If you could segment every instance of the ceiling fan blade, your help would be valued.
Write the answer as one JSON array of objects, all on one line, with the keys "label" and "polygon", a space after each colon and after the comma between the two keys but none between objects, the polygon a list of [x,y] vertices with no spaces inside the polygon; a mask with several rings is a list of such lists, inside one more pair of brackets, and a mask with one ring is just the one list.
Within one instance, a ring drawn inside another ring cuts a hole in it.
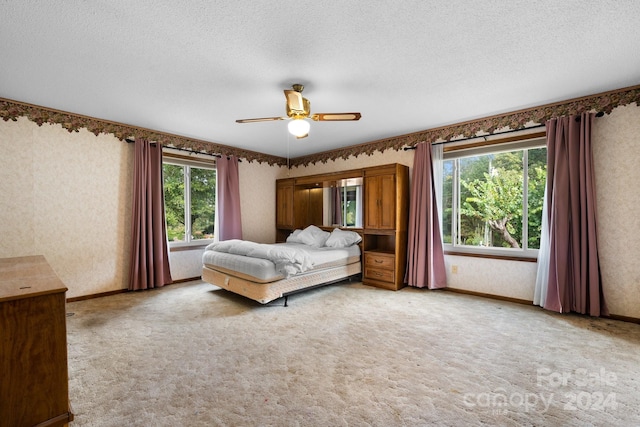
[{"label": "ceiling fan blade", "polygon": [[361,117],[361,113],[357,112],[352,112],[350,113],[320,113],[314,114],[310,117],[315,121],[358,121]]},{"label": "ceiling fan blade", "polygon": [[288,109],[297,112],[301,112],[305,111],[303,98],[301,92],[293,90],[284,90],[285,95],[287,102]]},{"label": "ceiling fan blade", "polygon": [[273,121],[284,120],[287,118],[281,117],[268,117],[266,118],[262,118],[242,119],[236,120],[237,123],[251,123],[256,122]]}]

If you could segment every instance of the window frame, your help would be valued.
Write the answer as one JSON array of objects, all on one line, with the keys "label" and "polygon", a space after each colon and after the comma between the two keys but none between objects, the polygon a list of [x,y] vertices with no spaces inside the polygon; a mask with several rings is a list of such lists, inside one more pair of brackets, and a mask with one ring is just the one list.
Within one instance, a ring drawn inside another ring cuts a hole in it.
[{"label": "window frame", "polygon": [[[174,241],[168,240],[169,248],[173,250],[179,250],[181,247],[187,249],[197,247],[203,247],[213,242],[215,238],[191,240],[191,220],[187,221],[191,214],[191,191],[190,169],[194,168],[214,170],[216,174],[216,185],[214,191],[217,193],[217,170],[215,160],[200,158],[187,157],[167,151],[163,151],[163,165],[167,164],[184,167],[183,180],[184,178],[184,203],[185,209],[184,213],[185,217],[185,241]],[[163,205],[166,210],[166,204],[164,204],[164,184],[163,186]],[[217,204],[217,194],[216,195],[216,206]],[[164,175],[163,177],[163,185],[164,183]],[[215,223],[215,215],[214,217],[214,225]]]},{"label": "window frame", "polygon": [[[528,242],[528,219],[528,180],[529,176],[528,169],[528,149],[542,148],[546,146],[546,136],[543,134],[525,135],[517,139],[511,138],[502,141],[494,140],[478,144],[467,144],[445,148],[442,159],[442,171],[444,171],[444,162],[474,156],[523,150],[523,202],[522,219],[523,217],[521,244]],[[459,202],[460,180],[457,162],[454,162],[454,178],[453,176],[451,226],[453,243],[445,243],[443,238],[443,249],[446,254],[452,255],[475,256],[490,258],[525,260],[536,260],[540,249],[532,249],[527,247],[519,248],[493,247],[463,245],[455,243],[458,238],[457,229],[459,225]],[[438,206],[440,217],[443,221],[443,203]]]},{"label": "window frame", "polygon": [[[340,190],[340,194],[342,206],[341,208],[342,216],[342,222],[341,226],[347,228],[362,228],[363,221],[362,206],[363,194],[362,190],[363,186],[361,182],[360,184],[351,184],[338,187]],[[347,209],[348,193],[351,188],[354,193],[355,217],[355,225],[350,225],[346,224],[346,220],[348,211]]]}]

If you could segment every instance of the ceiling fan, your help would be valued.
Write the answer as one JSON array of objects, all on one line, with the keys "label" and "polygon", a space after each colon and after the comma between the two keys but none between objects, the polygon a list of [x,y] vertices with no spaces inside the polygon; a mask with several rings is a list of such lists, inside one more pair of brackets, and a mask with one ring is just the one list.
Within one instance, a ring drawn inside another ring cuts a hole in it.
[{"label": "ceiling fan", "polygon": [[302,96],[302,92],[305,87],[301,84],[292,84],[292,90],[284,90],[286,101],[286,109],[287,117],[269,117],[263,118],[241,119],[235,121],[238,123],[249,123],[267,121],[274,121],[292,119],[288,125],[289,132],[299,139],[307,137],[310,127],[310,123],[305,119],[310,119],[316,121],[358,121],[361,117],[361,113],[357,112],[343,113],[320,113],[310,114],[310,101]]}]

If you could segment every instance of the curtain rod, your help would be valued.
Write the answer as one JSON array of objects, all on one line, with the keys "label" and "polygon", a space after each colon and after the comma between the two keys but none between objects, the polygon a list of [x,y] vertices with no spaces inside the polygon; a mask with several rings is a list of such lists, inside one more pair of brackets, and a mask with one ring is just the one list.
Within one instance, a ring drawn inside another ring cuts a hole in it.
[{"label": "curtain rod", "polygon": [[[183,151],[187,152],[190,154],[200,154],[214,157],[219,158],[223,157],[222,156],[218,154],[213,154],[201,152],[197,152],[192,150],[178,147],[166,147],[166,148],[174,150]],[[135,143],[135,139],[127,138],[124,140],[128,143]],[[151,145],[155,145],[158,143],[154,142],[151,142]],[[242,162],[242,160],[238,158],[238,162]]]},{"label": "curtain rod", "polygon": [[[459,139],[435,142],[430,145],[442,145],[450,143],[455,143],[475,139],[481,138],[485,138],[489,136],[497,136],[510,133],[517,132],[521,132],[527,130],[540,128],[546,125],[537,125],[529,127],[520,129],[518,129],[505,131],[486,135],[474,136]],[[412,150],[416,149],[416,145],[408,147],[404,147],[403,150]]]},{"label": "curtain rod", "polygon": [[[432,145],[441,145],[450,143],[454,143],[474,139],[481,138],[485,138],[491,136],[499,136],[505,134],[516,132],[521,132],[527,130],[540,128],[546,126],[543,124],[538,125],[524,128],[505,131],[486,135],[474,136],[460,139],[443,141],[437,142],[432,143]],[[403,150],[412,150],[416,149],[416,146],[412,146],[408,147],[404,147]],[[597,112],[595,117],[600,117],[604,116],[604,112]],[[576,117],[576,121],[581,121],[580,116]]]}]

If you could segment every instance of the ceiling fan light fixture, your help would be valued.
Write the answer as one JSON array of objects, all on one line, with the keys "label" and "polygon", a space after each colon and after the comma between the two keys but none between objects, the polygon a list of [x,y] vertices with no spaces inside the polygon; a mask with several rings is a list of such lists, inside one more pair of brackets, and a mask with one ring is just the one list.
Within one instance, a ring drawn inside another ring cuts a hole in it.
[{"label": "ceiling fan light fixture", "polygon": [[286,111],[287,117],[270,117],[242,119],[236,120],[237,123],[249,123],[292,119],[288,124],[288,131],[298,139],[307,137],[310,129],[310,122],[304,119],[309,119],[315,121],[358,121],[361,117],[361,113],[357,112],[337,113],[321,113],[311,114],[310,101],[302,96],[304,86],[300,84],[293,84],[291,90],[284,90],[286,101]]},{"label": "ceiling fan light fixture", "polygon": [[291,120],[288,124],[288,129],[291,134],[299,138],[307,136],[309,132],[310,128],[310,123],[304,119],[300,118],[301,119],[295,119]]}]

